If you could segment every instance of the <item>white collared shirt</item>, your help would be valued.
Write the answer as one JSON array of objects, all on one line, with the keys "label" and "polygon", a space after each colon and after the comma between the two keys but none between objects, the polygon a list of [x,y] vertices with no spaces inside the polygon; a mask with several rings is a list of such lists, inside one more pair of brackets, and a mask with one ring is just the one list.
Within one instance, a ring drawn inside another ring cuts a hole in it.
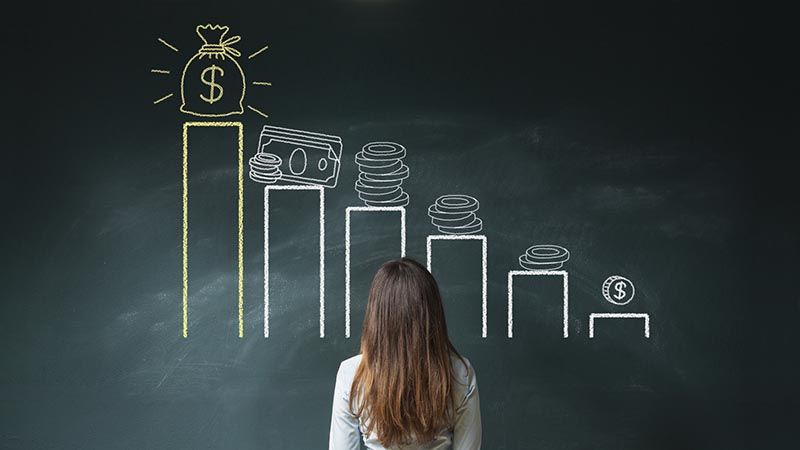
[{"label": "white collared shirt", "polygon": [[[453,387],[453,398],[455,407],[454,424],[443,430],[428,444],[402,447],[403,450],[479,450],[481,445],[481,423],[479,397],[475,373],[469,361],[465,358],[466,367],[457,356],[452,355],[453,373],[455,380]],[[379,441],[374,431],[368,435],[364,435],[364,422],[351,412],[349,404],[349,396],[354,374],[361,360],[361,355],[357,355],[342,362],[338,370],[334,392],[329,442],[329,450],[360,450],[362,441],[368,450],[388,450]]]}]

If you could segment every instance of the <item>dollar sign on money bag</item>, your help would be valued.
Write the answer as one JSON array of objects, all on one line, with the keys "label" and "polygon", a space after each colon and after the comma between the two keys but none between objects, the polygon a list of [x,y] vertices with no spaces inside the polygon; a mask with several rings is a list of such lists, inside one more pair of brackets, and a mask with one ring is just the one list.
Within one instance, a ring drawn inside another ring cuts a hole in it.
[{"label": "dollar sign on money bag", "polygon": [[220,76],[224,76],[224,72],[220,67],[213,65],[208,67],[201,72],[201,81],[205,84],[209,86],[209,94],[207,97],[201,94],[200,98],[210,104],[214,103],[222,98],[224,91],[221,85],[216,83],[216,73],[219,72]]},{"label": "dollar sign on money bag", "polygon": [[181,93],[182,103],[180,109],[184,113],[204,117],[220,117],[244,113],[243,104],[246,87],[244,73],[237,60],[242,54],[231,46],[241,40],[240,36],[226,37],[230,27],[208,24],[197,26],[196,31],[204,43],[184,67],[181,82]]}]

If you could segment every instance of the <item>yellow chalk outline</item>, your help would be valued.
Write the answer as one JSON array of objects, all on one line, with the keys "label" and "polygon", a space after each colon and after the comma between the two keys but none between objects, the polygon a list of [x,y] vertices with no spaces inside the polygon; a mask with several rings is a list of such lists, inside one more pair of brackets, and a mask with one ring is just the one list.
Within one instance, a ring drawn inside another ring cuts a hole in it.
[{"label": "yellow chalk outline", "polygon": [[244,203],[243,186],[244,182],[243,127],[242,122],[184,122],[182,137],[182,236],[182,312],[183,338],[188,338],[188,131],[189,127],[236,127],[238,131],[238,249],[237,257],[238,261],[238,280],[237,284],[238,292],[237,304],[238,310],[238,337],[243,339],[243,292],[244,260],[243,256],[244,236]]},{"label": "yellow chalk outline", "polygon": [[153,102],[154,105],[159,103],[173,96],[175,94],[171,93],[158,99]]},{"label": "yellow chalk outline", "polygon": [[[219,52],[235,64],[238,69],[241,76],[242,84],[242,92],[238,102],[240,110],[223,113],[198,113],[186,108],[185,83],[185,79],[187,70],[193,61],[201,55],[201,51],[204,46],[193,56],[188,60],[183,69],[180,83],[181,101],[180,111],[186,114],[198,117],[223,117],[244,114],[244,102],[246,91],[246,78],[243,70],[236,57],[240,56],[238,51],[222,43],[222,39],[226,36],[229,30],[229,26],[225,26],[206,24],[208,25],[198,25],[195,30],[198,35],[205,41],[200,32],[201,29],[224,30],[220,38],[221,39]],[[240,36],[235,36],[230,39],[236,39],[229,44],[231,46],[240,40]],[[236,53],[231,54],[231,51]]]},{"label": "yellow chalk outline", "polygon": [[268,49],[270,47],[267,45],[265,46],[259,50],[248,56],[248,59],[251,59]]},{"label": "yellow chalk outline", "polygon": [[179,50],[175,47],[172,45],[168,43],[163,39],[162,38],[158,38],[158,41],[167,47],[171,49],[176,52],[179,52]]},{"label": "yellow chalk outline", "polygon": [[246,105],[248,109],[249,109],[259,114],[265,118],[266,118],[270,117],[265,113],[249,105]]}]

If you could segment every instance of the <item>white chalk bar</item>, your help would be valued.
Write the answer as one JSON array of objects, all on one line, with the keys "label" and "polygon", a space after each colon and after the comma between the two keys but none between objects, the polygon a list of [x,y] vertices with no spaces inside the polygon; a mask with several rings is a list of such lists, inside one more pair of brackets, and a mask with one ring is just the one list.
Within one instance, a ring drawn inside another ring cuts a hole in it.
[{"label": "white chalk bar", "polygon": [[594,325],[596,319],[642,319],[644,322],[644,338],[650,338],[650,321],[649,314],[645,313],[591,313],[589,317],[589,338],[594,338]]},{"label": "white chalk bar", "polygon": [[432,271],[432,245],[433,241],[480,241],[482,245],[482,327],[481,334],[483,338],[487,337],[487,265],[488,260],[487,255],[488,251],[487,239],[485,235],[428,235],[426,243],[426,266],[428,271]]},{"label": "white chalk bar", "polygon": [[264,337],[269,338],[269,272],[270,268],[269,247],[269,225],[270,221],[269,217],[269,200],[271,191],[318,191],[319,199],[319,321],[319,334],[320,338],[325,338],[325,258],[324,254],[325,242],[325,203],[324,188],[320,186],[294,185],[266,185],[264,195]]},{"label": "white chalk bar", "polygon": [[345,337],[350,339],[350,310],[351,288],[351,213],[355,212],[362,213],[375,213],[400,212],[401,231],[400,242],[400,257],[404,257],[406,253],[406,212],[404,207],[379,207],[355,206],[353,207],[347,207],[345,211]]},{"label": "white chalk bar", "polygon": [[508,338],[513,338],[513,281],[515,276],[559,276],[563,278],[563,297],[562,301],[563,307],[563,337],[568,338],[569,334],[568,323],[569,313],[568,290],[568,272],[561,270],[555,270],[551,271],[545,270],[531,270],[527,271],[509,271],[507,280],[508,300]]}]

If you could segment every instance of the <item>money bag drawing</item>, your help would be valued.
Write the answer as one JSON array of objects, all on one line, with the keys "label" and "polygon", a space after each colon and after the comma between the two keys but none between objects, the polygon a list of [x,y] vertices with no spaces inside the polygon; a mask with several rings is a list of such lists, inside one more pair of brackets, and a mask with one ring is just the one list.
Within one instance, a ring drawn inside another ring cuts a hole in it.
[{"label": "money bag drawing", "polygon": [[188,114],[206,117],[219,117],[244,113],[243,106],[246,85],[243,71],[237,59],[242,54],[231,46],[241,40],[240,36],[226,37],[229,30],[229,26],[224,26],[207,24],[196,26],[196,32],[203,42],[196,54],[189,60],[184,68],[181,80],[181,111]]}]

